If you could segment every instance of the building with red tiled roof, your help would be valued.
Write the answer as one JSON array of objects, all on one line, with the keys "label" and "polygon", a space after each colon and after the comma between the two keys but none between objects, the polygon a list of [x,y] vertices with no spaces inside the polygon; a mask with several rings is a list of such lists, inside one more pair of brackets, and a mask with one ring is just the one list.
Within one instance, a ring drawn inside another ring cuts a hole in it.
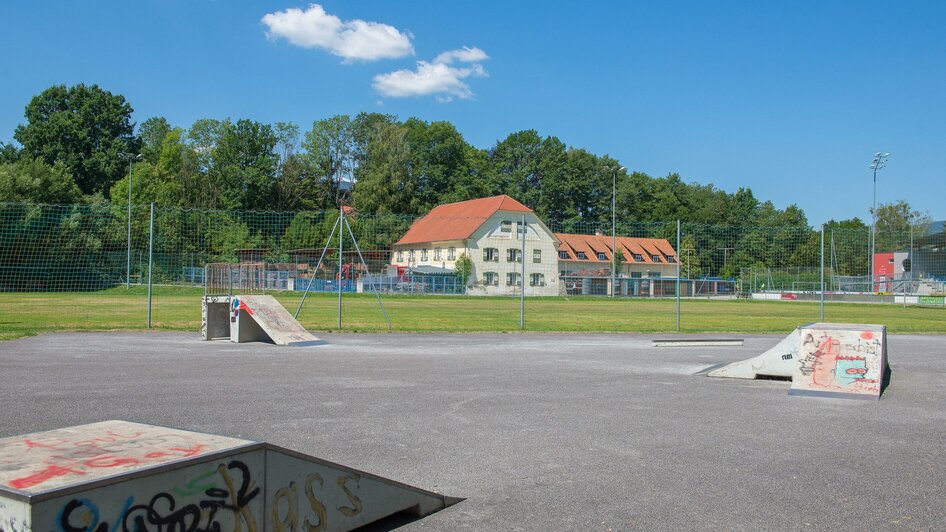
[{"label": "building with red tiled roof", "polygon": [[393,247],[391,264],[401,268],[438,267],[447,270],[455,270],[457,260],[465,254],[471,261],[473,268],[466,292],[494,295],[518,294],[522,288],[522,245],[525,240],[525,258],[527,262],[525,288],[527,295],[559,295],[557,250],[558,240],[532,210],[506,194],[438,206],[416,221]]},{"label": "building with red tiled roof", "polygon": [[558,250],[559,273],[569,291],[580,284],[586,293],[610,293],[613,246],[618,251],[617,284],[615,293],[639,295],[649,279],[676,278],[678,257],[672,245],[665,239],[616,236],[613,241],[611,236],[600,234],[590,235],[554,233],[560,243]]},{"label": "building with red tiled roof", "polygon": [[613,244],[619,253],[617,261],[621,263],[617,275],[635,278],[675,277],[678,258],[673,246],[665,239],[618,236],[612,240],[612,236],[600,234],[590,235],[554,233],[560,243],[558,249],[559,269],[561,275],[582,275],[583,270],[591,270],[606,269],[609,277],[612,263]]}]

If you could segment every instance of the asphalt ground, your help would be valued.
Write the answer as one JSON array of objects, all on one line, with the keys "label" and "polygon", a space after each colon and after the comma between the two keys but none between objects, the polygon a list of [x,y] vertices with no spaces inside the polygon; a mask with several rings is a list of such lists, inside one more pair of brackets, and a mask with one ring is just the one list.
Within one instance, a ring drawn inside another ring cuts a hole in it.
[{"label": "asphalt ground", "polygon": [[946,529],[946,336],[890,336],[887,344],[892,376],[880,402],[787,396],[788,382],[715,379],[694,374],[712,365],[748,358],[775,344],[781,337],[749,335],[743,347],[652,348],[650,340],[668,335],[436,334],[324,335],[329,345],[305,348],[200,341],[195,333],[79,333],[44,335],[0,344],[0,437],[110,419],[123,419],[266,441],[465,500],[445,510],[405,526],[409,530],[833,529]]}]

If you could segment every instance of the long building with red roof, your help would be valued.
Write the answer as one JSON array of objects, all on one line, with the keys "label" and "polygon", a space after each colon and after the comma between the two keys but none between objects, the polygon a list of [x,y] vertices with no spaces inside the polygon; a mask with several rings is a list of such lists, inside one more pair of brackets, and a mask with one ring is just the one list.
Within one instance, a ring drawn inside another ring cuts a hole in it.
[{"label": "long building with red roof", "polygon": [[625,291],[630,279],[656,279],[676,276],[678,256],[666,239],[642,238],[618,236],[613,250],[611,236],[552,233],[531,209],[507,195],[491,197],[440,205],[415,222],[394,246],[391,264],[402,269],[423,273],[451,273],[455,271],[457,260],[464,255],[470,259],[473,269],[466,292],[495,295],[516,294],[522,289],[522,244],[525,239],[526,280],[526,295],[559,295],[565,287],[561,282],[570,278],[595,279],[609,284],[613,253],[618,252],[617,276],[621,281],[621,292]]}]

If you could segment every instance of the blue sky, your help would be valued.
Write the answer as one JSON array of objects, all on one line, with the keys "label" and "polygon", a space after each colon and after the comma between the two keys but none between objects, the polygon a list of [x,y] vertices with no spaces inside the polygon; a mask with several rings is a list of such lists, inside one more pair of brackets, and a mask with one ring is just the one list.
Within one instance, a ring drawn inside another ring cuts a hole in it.
[{"label": "blue sky", "polygon": [[869,163],[876,150],[893,153],[878,179],[878,202],[903,199],[937,219],[946,218],[946,36],[946,2],[544,2],[376,1],[308,3],[188,0],[92,1],[37,1],[0,4],[0,140],[9,142],[30,98],[52,84],[95,83],[130,100],[138,122],[158,114],[185,128],[198,118],[249,118],[265,122],[292,121],[307,129],[316,118],[370,111],[453,122],[469,142],[484,149],[517,130],[534,129],[595,153],[612,155],[628,168],[660,176],[676,171],[687,182],[711,183],[730,192],[743,185],[781,208],[796,202],[815,225],[831,218],[869,217],[872,184]]}]

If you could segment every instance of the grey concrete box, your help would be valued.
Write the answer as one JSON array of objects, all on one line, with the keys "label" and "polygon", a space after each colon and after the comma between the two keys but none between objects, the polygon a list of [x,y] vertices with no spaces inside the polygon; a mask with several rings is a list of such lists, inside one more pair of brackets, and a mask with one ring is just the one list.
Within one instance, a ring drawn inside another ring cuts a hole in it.
[{"label": "grey concrete box", "polygon": [[0,440],[0,532],[89,530],[248,530],[349,530],[404,510],[424,516],[457,500],[263,443],[121,421],[109,421]]}]

